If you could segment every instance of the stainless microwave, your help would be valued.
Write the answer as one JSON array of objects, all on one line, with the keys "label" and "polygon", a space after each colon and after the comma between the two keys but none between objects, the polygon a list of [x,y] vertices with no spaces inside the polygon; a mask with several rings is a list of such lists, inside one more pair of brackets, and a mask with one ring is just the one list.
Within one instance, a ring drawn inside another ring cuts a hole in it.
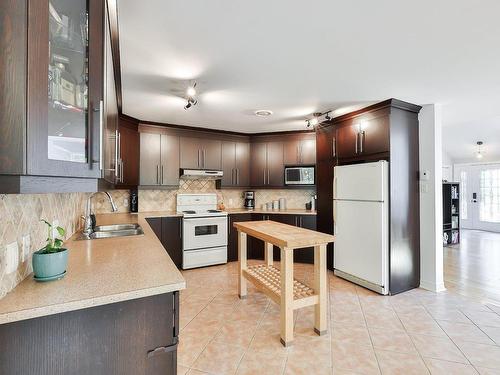
[{"label": "stainless microwave", "polygon": [[285,177],[285,185],[315,185],[315,166],[299,166],[297,167],[285,167],[284,173]]}]

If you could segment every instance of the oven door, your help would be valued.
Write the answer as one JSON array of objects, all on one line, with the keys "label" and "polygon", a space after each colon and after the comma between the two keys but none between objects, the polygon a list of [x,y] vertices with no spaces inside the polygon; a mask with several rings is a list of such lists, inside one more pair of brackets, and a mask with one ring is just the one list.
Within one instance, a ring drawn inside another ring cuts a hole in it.
[{"label": "oven door", "polygon": [[191,218],[183,218],[183,250],[191,250],[214,247],[227,246],[227,216],[222,217],[213,217]]}]

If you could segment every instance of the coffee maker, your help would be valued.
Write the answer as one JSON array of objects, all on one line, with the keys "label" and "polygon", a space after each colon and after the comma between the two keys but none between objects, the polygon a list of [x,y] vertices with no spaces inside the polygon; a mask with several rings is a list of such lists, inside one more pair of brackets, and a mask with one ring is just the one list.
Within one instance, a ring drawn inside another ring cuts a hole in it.
[{"label": "coffee maker", "polygon": [[244,194],[244,207],[247,209],[254,209],[255,207],[255,192],[253,191],[245,191]]}]

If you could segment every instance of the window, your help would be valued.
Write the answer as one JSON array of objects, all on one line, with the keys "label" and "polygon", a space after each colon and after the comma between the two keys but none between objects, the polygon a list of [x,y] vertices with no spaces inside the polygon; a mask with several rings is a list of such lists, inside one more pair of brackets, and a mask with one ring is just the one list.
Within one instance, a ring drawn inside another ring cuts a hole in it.
[{"label": "window", "polygon": [[488,169],[480,171],[480,192],[481,196],[480,209],[480,221],[489,222],[500,223],[500,169]]},{"label": "window", "polygon": [[460,211],[461,219],[463,220],[467,220],[467,172],[465,171],[461,171],[460,174]]}]

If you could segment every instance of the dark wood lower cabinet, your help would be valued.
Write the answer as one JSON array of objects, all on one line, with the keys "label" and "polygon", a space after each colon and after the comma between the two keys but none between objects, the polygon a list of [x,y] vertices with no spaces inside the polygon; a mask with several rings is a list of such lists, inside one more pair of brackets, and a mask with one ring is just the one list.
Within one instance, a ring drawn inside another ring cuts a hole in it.
[{"label": "dark wood lower cabinet", "polygon": [[179,304],[178,291],[154,296],[111,304],[0,325],[0,374],[19,375],[29,374],[46,375],[173,375],[177,373],[177,349],[179,320]]},{"label": "dark wood lower cabinet", "polygon": [[[233,225],[236,222],[252,221],[252,214],[248,213],[244,213],[240,214],[234,214],[228,215],[228,261],[238,261],[238,237],[237,232]],[[251,237],[247,237],[247,250],[250,255],[251,248]]]},{"label": "dark wood lower cabinet", "polygon": [[159,217],[157,218],[148,218],[146,219],[153,231],[160,240],[163,246],[176,266],[180,269],[182,266],[182,219],[179,217]]},{"label": "dark wood lower cabinet", "polygon": [[[299,226],[307,229],[316,230],[316,215],[274,214],[246,214],[233,214],[229,215],[229,225],[228,256],[228,261],[238,261],[238,252],[237,231],[232,228],[234,222],[241,221],[246,221],[271,220],[282,223],[295,226]],[[248,237],[247,248],[248,258],[264,260],[264,242],[258,239],[252,237]],[[305,248],[303,249],[298,249],[294,251],[294,262],[314,264],[314,252],[312,248]],[[280,261],[280,249],[275,246],[273,253],[273,260]]]}]

